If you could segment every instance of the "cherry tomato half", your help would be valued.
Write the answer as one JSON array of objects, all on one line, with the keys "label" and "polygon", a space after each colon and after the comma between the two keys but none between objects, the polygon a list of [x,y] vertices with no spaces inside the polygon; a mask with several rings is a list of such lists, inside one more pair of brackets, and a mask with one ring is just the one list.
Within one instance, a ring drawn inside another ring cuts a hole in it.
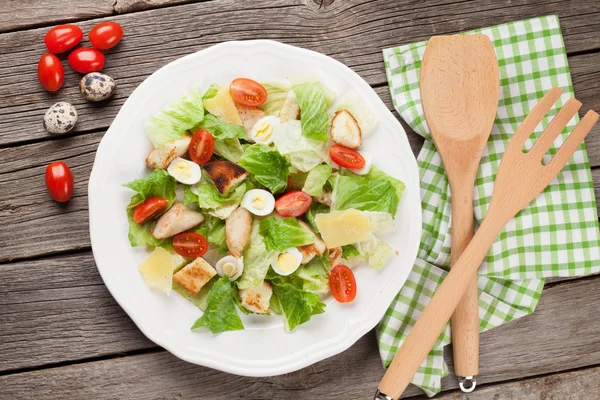
[{"label": "cherry tomato half", "polygon": [[53,92],[59,90],[64,81],[64,69],[59,59],[55,55],[46,53],[40,59],[38,65],[38,78],[43,88],[48,91]]},{"label": "cherry tomato half", "polygon": [[53,162],[47,166],[45,174],[45,181],[47,189],[53,199],[58,202],[67,202],[72,197],[73,187],[73,177],[71,172],[67,165],[63,162]]},{"label": "cherry tomato half", "polygon": [[230,85],[230,94],[235,101],[247,106],[260,106],[267,100],[267,91],[260,83],[246,78],[237,78],[232,81]]},{"label": "cherry tomato half", "polygon": [[357,288],[355,277],[352,270],[345,265],[339,264],[331,270],[329,278],[329,286],[333,296],[338,302],[342,303],[351,302],[356,298]]},{"label": "cherry tomato half", "polygon": [[208,131],[204,130],[197,130],[194,134],[190,143],[189,148],[189,154],[192,161],[200,165],[204,165],[209,161],[213,154],[214,150],[214,139],[212,135]]},{"label": "cherry tomato half", "polygon": [[107,50],[119,43],[123,36],[123,31],[121,25],[115,22],[101,22],[93,27],[88,35],[91,42],[94,47],[100,50]]},{"label": "cherry tomato half", "polygon": [[279,198],[275,203],[275,209],[278,214],[283,217],[297,217],[307,212],[312,203],[312,197],[308,194],[304,192],[296,190],[288,193]]},{"label": "cherry tomato half", "polygon": [[59,54],[68,51],[77,45],[83,39],[83,31],[78,26],[70,24],[54,26],[44,37],[44,41],[49,51],[54,54]]},{"label": "cherry tomato half", "polygon": [[71,53],[68,58],[69,63],[74,70],[80,73],[85,74],[92,72],[99,72],[103,68],[105,59],[103,54],[98,50],[91,48],[78,48]]},{"label": "cherry tomato half", "polygon": [[206,252],[208,248],[207,240],[200,234],[190,232],[186,232],[175,235],[172,240],[173,249],[181,256],[189,258],[195,258],[203,256]]},{"label": "cherry tomato half", "polygon": [[168,205],[168,201],[166,199],[159,197],[154,197],[146,200],[135,208],[133,215],[134,223],[141,224],[155,218],[162,214]]},{"label": "cherry tomato half", "polygon": [[330,150],[330,156],[333,161],[340,166],[346,168],[358,169],[365,166],[365,160],[361,154],[357,151],[347,147],[340,145],[333,145]]}]

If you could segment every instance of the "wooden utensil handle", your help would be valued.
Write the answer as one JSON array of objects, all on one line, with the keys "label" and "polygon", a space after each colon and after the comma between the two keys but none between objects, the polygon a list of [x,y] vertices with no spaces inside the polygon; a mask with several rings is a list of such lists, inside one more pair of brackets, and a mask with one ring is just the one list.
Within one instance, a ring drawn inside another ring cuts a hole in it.
[{"label": "wooden utensil handle", "polygon": [[[467,289],[451,318],[451,328],[455,375],[461,377],[476,376],[478,372],[479,350],[479,332],[478,299],[477,279],[475,276],[469,284]],[[463,179],[455,184],[451,191],[452,197],[451,268],[458,260],[473,237],[474,229],[473,204],[473,181]]]},{"label": "wooden utensil handle", "polygon": [[379,386],[379,391],[386,394],[394,399],[398,399],[408,385],[424,359],[435,344],[439,336],[473,279],[478,268],[506,221],[496,221],[489,211],[487,216],[477,232],[459,259],[448,274],[410,332],[407,338],[394,357]]}]

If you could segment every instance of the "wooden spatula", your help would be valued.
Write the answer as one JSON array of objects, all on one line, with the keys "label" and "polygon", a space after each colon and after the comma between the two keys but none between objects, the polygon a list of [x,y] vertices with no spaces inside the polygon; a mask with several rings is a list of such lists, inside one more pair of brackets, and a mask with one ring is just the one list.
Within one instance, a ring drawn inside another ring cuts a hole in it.
[{"label": "wooden spatula", "polygon": [[546,166],[542,162],[542,158],[562,130],[580,107],[581,103],[574,99],[570,99],[553,119],[528,153],[522,151],[524,143],[562,93],[561,89],[555,87],[549,91],[524,120],[509,143],[500,164],[487,214],[472,240],[452,268],[398,351],[382,380],[375,396],[376,399],[397,399],[402,394],[430,350],[466,291],[477,270],[497,236],[508,222],[523,208],[545,189],[567,162],[598,120],[598,114],[590,109]]},{"label": "wooden spatula", "polygon": [[[473,204],[474,183],[483,150],[489,137],[497,110],[499,89],[499,76],[497,59],[490,39],[484,35],[433,36],[429,41],[422,61],[420,79],[421,101],[429,130],[442,159],[450,184],[452,207],[451,230],[451,266],[456,262],[472,238],[474,233]],[[466,292],[451,318],[451,328],[455,370],[461,389],[466,392],[475,390],[479,356],[479,331],[477,279],[473,278],[469,284]]]}]

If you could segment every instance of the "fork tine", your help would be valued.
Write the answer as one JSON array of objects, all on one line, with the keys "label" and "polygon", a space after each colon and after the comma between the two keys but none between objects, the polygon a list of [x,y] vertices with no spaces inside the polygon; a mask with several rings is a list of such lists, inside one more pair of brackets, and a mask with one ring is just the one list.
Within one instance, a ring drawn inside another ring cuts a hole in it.
[{"label": "fork tine", "polygon": [[535,128],[541,121],[561,95],[564,92],[558,87],[552,87],[546,94],[535,106],[526,117],[516,131],[510,141],[505,152],[521,150],[525,142]]},{"label": "fork tine", "polygon": [[552,145],[555,140],[571,119],[577,112],[582,105],[583,104],[574,98],[570,98],[567,102],[553,119],[542,134],[536,141],[530,152],[532,156],[542,158],[544,155]]},{"label": "fork tine", "polygon": [[589,110],[584,117],[575,128],[547,166],[549,175],[555,176],[566,164],[596,123],[600,116],[594,110]]}]

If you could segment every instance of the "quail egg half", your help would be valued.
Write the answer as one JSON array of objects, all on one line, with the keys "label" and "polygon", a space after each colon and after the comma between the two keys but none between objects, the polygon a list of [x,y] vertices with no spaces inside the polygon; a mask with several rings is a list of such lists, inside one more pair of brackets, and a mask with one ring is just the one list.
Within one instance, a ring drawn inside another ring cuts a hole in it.
[{"label": "quail egg half", "polygon": [[238,259],[231,255],[229,255],[222,258],[217,262],[215,267],[219,276],[228,276],[232,282],[240,277],[244,269],[243,257]]}]

